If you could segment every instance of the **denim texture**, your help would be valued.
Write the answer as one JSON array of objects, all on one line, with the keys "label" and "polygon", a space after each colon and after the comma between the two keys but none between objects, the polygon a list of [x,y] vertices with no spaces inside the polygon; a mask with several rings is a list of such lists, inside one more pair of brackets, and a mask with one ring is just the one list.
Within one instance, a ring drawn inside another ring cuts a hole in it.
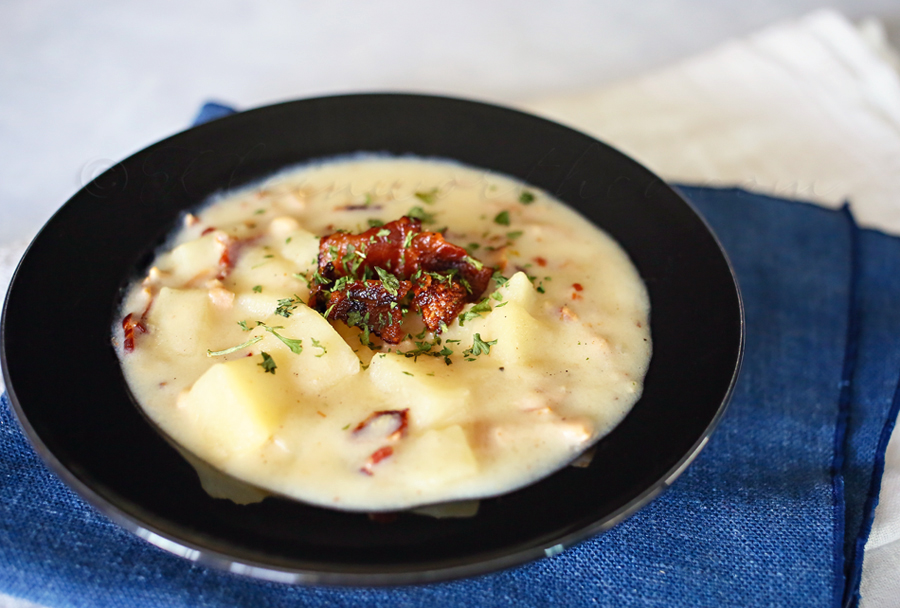
[{"label": "denim texture", "polygon": [[[118,528],[75,495],[46,468],[27,443],[9,409],[5,394],[0,402],[0,591],[52,607],[385,606],[804,606],[837,605],[843,596],[853,599],[853,554],[845,564],[845,544],[851,552],[875,505],[868,495],[878,480],[877,455],[884,450],[883,430],[889,417],[900,368],[900,239],[856,228],[849,213],[726,189],[682,187],[682,191],[716,231],[736,270],[745,303],[747,339],[743,370],[728,411],[704,451],[668,491],[618,526],[559,555],[499,573],[453,582],[395,589],[306,587],[260,582],[201,567],[167,553]],[[840,425],[843,387],[846,425]],[[852,573],[845,587],[845,567]]]}]

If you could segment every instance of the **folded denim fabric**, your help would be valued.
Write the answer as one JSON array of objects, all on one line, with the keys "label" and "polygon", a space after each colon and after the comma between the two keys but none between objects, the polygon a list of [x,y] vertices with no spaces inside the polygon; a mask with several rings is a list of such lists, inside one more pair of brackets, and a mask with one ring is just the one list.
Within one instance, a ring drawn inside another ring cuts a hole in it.
[{"label": "folded denim fabric", "polygon": [[[34,454],[11,415],[7,398],[0,399],[0,592],[49,606],[122,607],[194,606],[533,606],[822,606],[854,599],[853,569],[862,552],[845,562],[845,538],[850,549],[871,520],[872,500],[867,500],[878,479],[877,460],[886,445],[886,422],[898,407],[894,395],[900,370],[900,311],[893,310],[900,287],[900,239],[856,228],[849,213],[732,190],[682,187],[681,191],[709,221],[733,262],[742,290],[746,312],[747,341],[743,370],[729,410],[704,451],[668,491],[617,527],[557,556],[498,573],[446,583],[392,589],[291,586],[260,582],[201,567],[165,552],[116,527],[62,484]],[[845,584],[845,564],[852,583]]]}]

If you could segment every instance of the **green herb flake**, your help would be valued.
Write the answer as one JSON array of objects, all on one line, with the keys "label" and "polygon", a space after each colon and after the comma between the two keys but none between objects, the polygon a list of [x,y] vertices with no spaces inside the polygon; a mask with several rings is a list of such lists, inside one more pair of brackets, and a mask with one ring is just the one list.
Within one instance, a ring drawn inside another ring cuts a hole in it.
[{"label": "green herb flake", "polygon": [[298,273],[295,273],[290,276],[296,280],[304,282],[308,288],[310,285],[310,281],[307,277],[303,275]]},{"label": "green herb flake", "polygon": [[293,339],[285,337],[274,331],[277,329],[282,329],[282,326],[277,326],[271,327],[263,323],[258,321],[256,325],[262,326],[264,330],[271,333],[280,340],[295,354],[301,354],[303,349],[302,344],[302,339]]},{"label": "green herb flake", "polygon": [[261,293],[262,291],[262,286],[260,285],[254,285],[256,286],[252,287],[252,291],[255,293]]},{"label": "green herb flake", "polygon": [[314,348],[318,348],[322,350],[322,353],[315,355],[317,358],[321,357],[327,353],[326,347],[322,345],[319,341],[314,338],[311,338],[312,342]]},{"label": "green herb flake", "polygon": [[292,240],[292,237],[286,237],[288,238],[285,241],[286,246],[288,243],[289,245]]},{"label": "green herb flake", "polygon": [[510,218],[509,211],[505,210],[496,215],[493,220],[497,224],[506,226],[510,226]]},{"label": "green herb flake", "polygon": [[406,214],[406,216],[412,219],[417,219],[426,224],[433,223],[435,220],[435,215],[427,212],[420,206],[413,206]]},{"label": "green herb flake", "polygon": [[367,220],[367,222],[370,227],[376,227],[383,226],[383,222],[380,220],[375,218],[371,218]]},{"label": "green herb flake", "polygon": [[265,209],[261,208],[254,211],[254,215],[260,215],[265,213]]},{"label": "green herb flake", "polygon": [[253,328],[247,326],[247,322],[243,320],[242,321],[238,321],[237,323],[242,329],[242,331],[251,331],[252,329]]},{"label": "green herb flake", "polygon": [[411,373],[406,371],[403,371],[402,373],[408,376],[414,377],[413,376],[415,375]]},{"label": "green herb flake", "polygon": [[436,200],[439,191],[438,188],[434,188],[428,191],[418,191],[414,193],[415,197],[427,204],[433,204]]},{"label": "green herb flake", "polygon": [[476,259],[468,255],[464,259],[465,261],[474,267],[479,271],[483,269],[483,263]]},{"label": "green herb flake", "polygon": [[486,298],[476,304],[469,310],[463,313],[459,317],[459,321],[461,328],[466,321],[481,317],[481,313],[490,312],[491,310],[491,306],[489,300]]},{"label": "green herb flake", "polygon": [[257,336],[250,339],[246,342],[220,351],[215,351],[207,350],[207,357],[223,356],[243,349],[255,344],[263,339],[263,336]]},{"label": "green herb flake", "polygon": [[270,373],[274,375],[277,368],[273,358],[266,352],[262,351],[261,354],[262,358],[262,362],[257,364],[262,367],[265,373]]},{"label": "green herb flake", "polygon": [[389,294],[395,297],[398,295],[398,290],[400,286],[399,279],[395,276],[380,267],[375,267],[375,269],[380,278],[385,289]]},{"label": "green herb flake", "polygon": [[389,236],[392,232],[388,229],[384,229],[384,228],[380,230],[376,233],[377,238],[378,237],[382,237]]},{"label": "green herb flake", "polygon": [[479,356],[483,354],[490,354],[490,347],[497,344],[497,340],[487,342],[482,339],[479,333],[475,333],[473,337],[473,345],[471,349],[468,349],[462,354],[472,356]]},{"label": "green herb flake", "polygon": [[508,239],[513,240],[518,238],[522,236],[524,233],[523,231],[514,231],[506,233],[506,236]]},{"label": "green herb flake", "polygon": [[302,302],[301,298],[295,294],[292,298],[279,299],[277,302],[278,305],[275,311],[275,314],[286,318],[290,317],[292,313]]},{"label": "green herb flake", "polygon": [[531,204],[535,199],[535,195],[529,191],[526,190],[521,193],[519,197],[519,202],[523,204]]}]

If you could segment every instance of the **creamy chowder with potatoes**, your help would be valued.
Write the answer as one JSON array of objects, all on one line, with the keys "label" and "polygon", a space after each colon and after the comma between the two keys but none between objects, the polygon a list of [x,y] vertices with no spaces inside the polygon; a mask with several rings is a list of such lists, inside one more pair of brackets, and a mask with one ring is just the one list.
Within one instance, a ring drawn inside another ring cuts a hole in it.
[{"label": "creamy chowder with potatoes", "polygon": [[444,161],[364,156],[306,166],[277,175],[253,188],[225,194],[186,219],[167,250],[156,257],[146,277],[129,288],[113,338],[127,382],[141,407],[180,447],[232,477],[271,492],[326,507],[359,511],[392,511],[433,503],[492,496],[522,487],[568,464],[621,421],[640,395],[651,353],[648,294],[628,256],[610,237],[549,196],[506,177]]}]

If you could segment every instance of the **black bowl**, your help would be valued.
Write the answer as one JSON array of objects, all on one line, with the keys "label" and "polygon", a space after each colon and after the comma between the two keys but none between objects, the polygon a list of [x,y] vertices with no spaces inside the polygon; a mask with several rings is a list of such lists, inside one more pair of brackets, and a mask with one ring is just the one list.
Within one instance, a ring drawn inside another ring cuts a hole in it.
[{"label": "black bowl", "polygon": [[[664,490],[697,454],[723,413],[737,376],[743,349],[743,317],[739,291],[732,270],[714,235],[690,205],[652,173],[610,147],[571,129],[516,111],[469,101],[413,95],[353,95],[290,102],[249,111],[193,128],[150,147],[121,162],[82,189],[55,214],[29,248],[14,277],[2,318],[2,365],[13,408],[36,450],[65,482],[121,526],[166,549],[200,562],[274,580],[372,585],[433,581],[483,573],[549,555],[613,526]],[[152,252],[173,229],[180,214],[217,192],[239,186],[300,162],[361,151],[448,158],[518,178],[558,197],[617,239],[632,258],[650,292],[653,353],[642,397],[624,421],[600,442],[589,468],[567,468],[522,490],[483,502],[477,517],[444,521],[406,514],[390,525],[372,522],[364,515],[333,511],[275,497],[247,507],[211,498],[201,489],[196,473],[143,417],[131,398],[109,339],[121,288],[149,262]]]}]

